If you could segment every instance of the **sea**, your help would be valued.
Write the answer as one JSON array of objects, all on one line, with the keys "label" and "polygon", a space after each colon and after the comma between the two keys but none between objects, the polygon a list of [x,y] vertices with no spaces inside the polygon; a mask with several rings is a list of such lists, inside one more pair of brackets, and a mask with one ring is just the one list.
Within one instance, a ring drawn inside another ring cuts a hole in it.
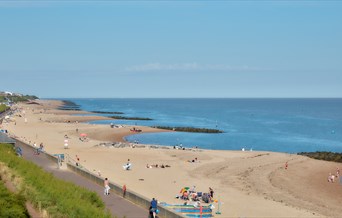
[{"label": "sea", "polygon": [[[118,98],[112,99],[92,98],[58,99],[71,101],[78,105],[81,110],[90,111],[113,112],[123,112],[119,116],[149,118],[153,120],[105,120],[89,122],[93,124],[120,125],[120,124],[135,125],[181,127],[189,127],[219,129],[224,133],[199,133],[177,132],[149,133],[136,134],[126,137],[127,141],[147,144],[166,145],[170,146],[181,145],[185,147],[196,147],[204,149],[223,150],[270,151],[290,153],[322,151],[342,152],[342,99],[316,99],[312,98],[308,99],[303,98],[297,99],[232,99],[218,98],[170,99]],[[103,116],[113,116],[113,114],[101,114]]]}]

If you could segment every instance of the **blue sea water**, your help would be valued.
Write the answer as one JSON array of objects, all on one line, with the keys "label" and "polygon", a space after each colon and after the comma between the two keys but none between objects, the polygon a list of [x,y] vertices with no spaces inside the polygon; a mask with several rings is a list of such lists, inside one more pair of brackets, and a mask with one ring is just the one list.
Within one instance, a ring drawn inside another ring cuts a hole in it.
[{"label": "blue sea water", "polygon": [[129,142],[137,140],[141,143],[165,145],[174,145],[181,144],[186,147],[196,146],[207,149],[224,150],[236,150],[247,149],[295,153],[305,151],[323,151],[342,152],[342,99],[61,99],[74,101],[82,110],[91,111],[124,112],[123,116],[132,117],[145,117],[154,119],[150,121],[114,120],[96,121],[91,123],[102,124],[110,124],[108,123],[153,126],[184,126],[219,129],[225,132],[221,134],[187,133],[182,132],[150,133],[133,135],[126,138]]}]

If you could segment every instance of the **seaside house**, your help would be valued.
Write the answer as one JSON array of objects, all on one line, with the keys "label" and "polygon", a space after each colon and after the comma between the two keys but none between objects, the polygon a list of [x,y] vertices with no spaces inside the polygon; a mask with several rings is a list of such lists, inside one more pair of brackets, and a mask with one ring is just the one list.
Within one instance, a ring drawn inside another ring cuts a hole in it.
[{"label": "seaside house", "polygon": [[6,95],[11,95],[12,97],[13,93],[12,92],[6,91],[5,92]]}]

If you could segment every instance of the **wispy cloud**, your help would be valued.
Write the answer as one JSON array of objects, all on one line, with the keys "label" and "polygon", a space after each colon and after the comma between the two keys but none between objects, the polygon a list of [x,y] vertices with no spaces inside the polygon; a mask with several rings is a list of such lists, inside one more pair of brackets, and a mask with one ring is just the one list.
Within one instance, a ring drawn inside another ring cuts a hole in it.
[{"label": "wispy cloud", "polygon": [[225,71],[249,71],[262,70],[262,68],[247,66],[248,65],[242,66],[234,66],[222,64],[201,64],[194,62],[192,63],[186,63],[170,64],[154,63],[150,63],[146,64],[127,67],[126,66],[125,71],[137,72],[152,71],[206,71],[210,70]]}]

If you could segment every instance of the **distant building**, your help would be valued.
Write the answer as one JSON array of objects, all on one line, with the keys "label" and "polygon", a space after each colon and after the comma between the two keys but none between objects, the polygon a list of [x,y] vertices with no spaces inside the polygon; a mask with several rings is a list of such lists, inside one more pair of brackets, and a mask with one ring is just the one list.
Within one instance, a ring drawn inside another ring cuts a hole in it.
[{"label": "distant building", "polygon": [[11,92],[5,91],[6,96],[7,95],[11,95],[12,97],[13,93]]}]

